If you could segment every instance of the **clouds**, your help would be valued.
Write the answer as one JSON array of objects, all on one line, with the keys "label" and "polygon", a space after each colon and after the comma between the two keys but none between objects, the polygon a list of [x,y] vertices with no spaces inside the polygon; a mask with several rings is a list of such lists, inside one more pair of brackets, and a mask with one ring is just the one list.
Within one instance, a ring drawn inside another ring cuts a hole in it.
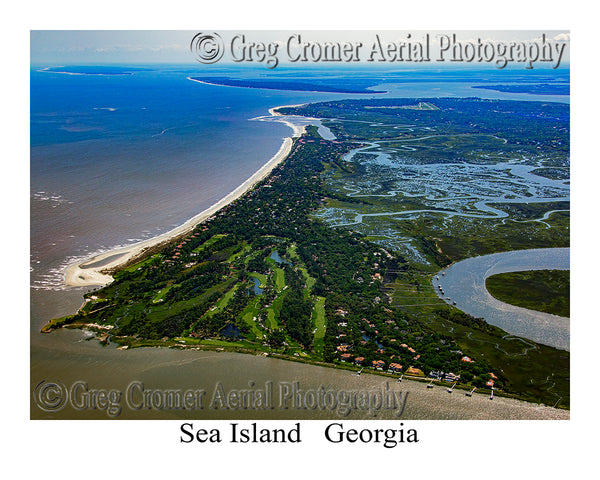
[{"label": "clouds", "polygon": [[558,42],[570,42],[570,33],[561,33],[553,37],[553,41],[554,40]]},{"label": "clouds", "polygon": [[179,62],[189,61],[189,41],[194,32],[180,31],[31,31],[31,63],[83,63],[106,62],[112,63]]}]

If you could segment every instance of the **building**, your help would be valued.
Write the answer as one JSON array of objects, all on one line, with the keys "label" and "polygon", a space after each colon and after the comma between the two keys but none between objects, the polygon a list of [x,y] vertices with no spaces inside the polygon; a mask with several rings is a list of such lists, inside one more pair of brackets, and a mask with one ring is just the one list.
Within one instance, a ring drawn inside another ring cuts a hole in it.
[{"label": "building", "polygon": [[372,363],[372,367],[375,369],[379,370],[383,370],[385,363],[383,360],[373,360]]},{"label": "building", "polygon": [[344,362],[351,361],[351,354],[349,353],[343,353],[340,358],[341,358],[341,361]]},{"label": "building", "polygon": [[397,363],[391,363],[389,366],[388,371],[392,372],[396,372],[398,373],[402,371],[402,365]]}]

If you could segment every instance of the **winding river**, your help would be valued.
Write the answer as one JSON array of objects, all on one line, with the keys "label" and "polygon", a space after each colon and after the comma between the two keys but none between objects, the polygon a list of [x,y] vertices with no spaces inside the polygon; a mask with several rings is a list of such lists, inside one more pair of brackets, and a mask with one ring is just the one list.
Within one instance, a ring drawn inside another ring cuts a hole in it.
[{"label": "winding river", "polygon": [[[476,317],[482,317],[489,323],[499,327],[511,334],[521,336],[534,341],[568,351],[570,342],[570,319],[559,316],[518,307],[499,301],[488,292],[485,286],[486,278],[495,274],[519,271],[556,269],[563,270],[570,270],[570,248],[548,248],[544,249],[519,250],[474,257],[456,263],[433,278],[434,287],[440,296],[450,303],[456,302],[457,308]],[[444,294],[440,295],[439,288],[441,284]]]}]

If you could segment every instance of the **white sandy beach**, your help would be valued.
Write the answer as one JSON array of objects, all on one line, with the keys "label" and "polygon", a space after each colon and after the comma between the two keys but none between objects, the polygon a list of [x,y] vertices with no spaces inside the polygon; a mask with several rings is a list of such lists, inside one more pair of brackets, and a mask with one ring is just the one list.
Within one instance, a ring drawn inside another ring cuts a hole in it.
[{"label": "white sandy beach", "polygon": [[[107,285],[114,279],[103,271],[116,269],[138,258],[142,258],[147,250],[162,244],[166,244],[178,237],[183,236],[192,231],[196,226],[204,221],[233,201],[239,198],[251,189],[259,182],[268,176],[274,168],[282,162],[290,153],[294,138],[301,136],[305,132],[305,127],[296,125],[291,122],[282,120],[287,125],[293,129],[293,136],[285,138],[278,152],[254,174],[234,190],[213,205],[174,229],[158,236],[127,246],[104,252],[71,265],[65,269],[65,284],[72,286],[80,286]],[[281,116],[274,110],[281,107],[274,107],[268,111],[273,116]],[[90,264],[97,264],[99,266],[83,267]]]}]

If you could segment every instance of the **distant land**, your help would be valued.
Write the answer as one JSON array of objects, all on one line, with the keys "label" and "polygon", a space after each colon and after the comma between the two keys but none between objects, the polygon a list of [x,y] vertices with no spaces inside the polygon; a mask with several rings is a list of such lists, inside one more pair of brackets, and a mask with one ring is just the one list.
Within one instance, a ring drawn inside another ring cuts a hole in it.
[{"label": "distant land", "polygon": [[368,94],[381,93],[387,93],[386,91],[370,90],[366,89],[371,85],[365,84],[365,87],[359,86],[350,88],[342,87],[332,84],[312,82],[311,83],[298,81],[279,81],[251,79],[234,79],[223,77],[190,77],[190,79],[196,81],[214,85],[276,90],[321,92],[334,93]]},{"label": "distant land", "polygon": [[151,69],[135,67],[102,66],[62,66],[58,67],[49,67],[42,70],[54,73],[59,73],[79,75],[131,75],[138,71],[147,71]]},{"label": "distant land", "polygon": [[492,90],[509,93],[524,93],[540,95],[570,95],[570,84],[545,84],[532,84],[510,85],[487,85],[473,86],[473,88]]}]

